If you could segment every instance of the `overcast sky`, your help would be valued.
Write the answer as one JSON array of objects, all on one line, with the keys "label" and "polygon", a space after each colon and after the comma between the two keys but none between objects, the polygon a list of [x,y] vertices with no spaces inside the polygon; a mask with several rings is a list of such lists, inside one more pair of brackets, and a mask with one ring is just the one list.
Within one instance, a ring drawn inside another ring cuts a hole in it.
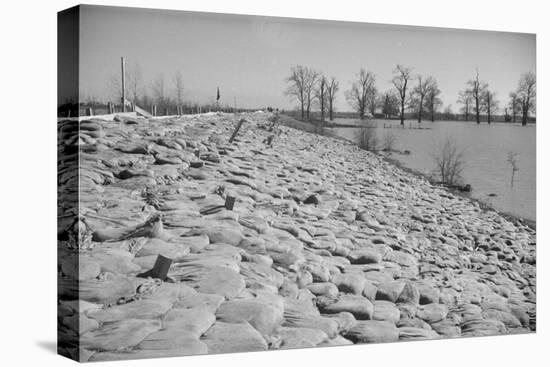
[{"label": "overcast sky", "polygon": [[80,58],[81,97],[92,96],[105,101],[111,90],[108,82],[112,75],[120,74],[120,57],[124,55],[129,65],[138,63],[142,70],[146,88],[158,74],[164,74],[168,91],[173,89],[173,76],[178,70],[182,73],[185,86],[185,99],[194,102],[207,102],[215,99],[216,87],[220,87],[222,103],[232,105],[235,96],[239,106],[249,108],[272,106],[288,109],[297,105],[283,94],[286,87],[284,80],[293,65],[302,64],[319,70],[340,80],[341,90],[337,96],[337,109],[341,111],[351,110],[344,98],[344,90],[348,89],[356,73],[363,67],[376,73],[378,90],[384,91],[391,88],[392,71],[397,63],[414,68],[415,73],[434,76],[438,81],[444,105],[452,104],[455,111],[457,95],[478,67],[481,79],[488,82],[503,107],[509,92],[516,88],[521,73],[535,70],[535,35],[529,34],[383,25],[362,23],[325,21],[158,10],[91,6],[83,6],[81,11]]}]

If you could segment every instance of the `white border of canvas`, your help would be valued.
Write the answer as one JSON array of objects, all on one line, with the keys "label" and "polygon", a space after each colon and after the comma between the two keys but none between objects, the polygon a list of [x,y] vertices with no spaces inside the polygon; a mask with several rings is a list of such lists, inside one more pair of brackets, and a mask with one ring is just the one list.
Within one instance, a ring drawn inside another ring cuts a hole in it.
[{"label": "white border of canvas", "polygon": [[[3,114],[0,125],[0,147],[2,195],[0,215],[1,251],[0,262],[2,269],[1,290],[0,364],[5,366],[18,365],[65,366],[74,363],[55,354],[56,326],[56,119],[56,11],[78,4],[74,1],[57,0],[53,1],[3,1],[1,26],[2,47],[0,89]],[[545,207],[550,203],[547,191],[549,170],[544,167],[544,158],[549,155],[549,130],[545,119],[548,103],[544,103],[548,77],[544,61],[549,51],[550,26],[545,2],[532,0],[512,1],[462,0],[458,1],[414,0],[362,1],[340,0],[332,2],[288,0],[259,1],[247,0],[142,0],[90,1],[95,4],[144,7],[324,19],[537,33],[538,96],[537,111],[537,163],[538,280],[538,334],[330,348],[176,358],[106,363],[102,365],[163,366],[336,366],[538,366],[544,363],[550,341],[548,337],[548,252],[545,248],[549,239]]]}]

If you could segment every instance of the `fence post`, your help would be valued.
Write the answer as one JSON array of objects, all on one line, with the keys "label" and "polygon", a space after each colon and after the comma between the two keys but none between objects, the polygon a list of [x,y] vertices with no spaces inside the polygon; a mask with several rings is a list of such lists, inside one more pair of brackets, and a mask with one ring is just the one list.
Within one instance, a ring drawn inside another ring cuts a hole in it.
[{"label": "fence post", "polygon": [[238,123],[236,127],[229,140],[229,143],[232,143],[241,127],[243,123],[243,122],[247,121],[243,118],[241,118]]}]

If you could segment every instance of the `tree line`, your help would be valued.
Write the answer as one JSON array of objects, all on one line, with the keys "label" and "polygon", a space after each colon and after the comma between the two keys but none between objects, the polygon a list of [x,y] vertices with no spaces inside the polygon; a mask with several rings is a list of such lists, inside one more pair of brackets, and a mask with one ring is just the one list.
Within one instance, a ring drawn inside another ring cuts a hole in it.
[{"label": "tree line", "polygon": [[[424,117],[434,122],[439,109],[443,104],[439,87],[435,76],[415,74],[412,68],[398,64],[393,70],[390,89],[380,92],[376,85],[376,74],[361,67],[348,89],[344,91],[345,100],[361,119],[372,117],[392,118],[398,116],[400,123],[404,125],[406,111],[413,114],[419,124]],[[329,120],[333,121],[335,110],[335,101],[341,84],[334,76],[328,77],[321,72],[303,65],[297,65],[290,68],[290,74],[285,80],[287,87],[284,94],[298,103],[302,120],[310,120],[312,110],[320,111],[321,121],[325,120],[327,112]],[[488,83],[480,80],[478,71],[475,77],[468,81],[464,90],[460,92],[457,102],[461,105],[461,113],[468,122],[473,114],[477,123],[480,123],[482,114],[490,124],[498,110],[499,102],[496,97],[496,93],[490,89]],[[530,113],[535,113],[536,79],[534,73],[529,72],[521,75],[516,91],[510,93],[510,101],[505,110],[505,121],[515,122],[520,113],[522,124],[526,126]],[[453,115],[449,105],[444,111],[444,116]]]},{"label": "tree line", "polygon": [[[482,113],[485,115],[489,124],[492,122],[492,118],[498,110],[499,104],[495,92],[490,89],[489,83],[480,80],[479,73],[477,70],[475,76],[471,79],[467,81],[466,88],[460,92],[457,102],[461,105],[461,112],[464,116],[465,120],[469,121],[472,116],[475,116],[476,123],[480,125]],[[536,75],[532,72],[526,72],[520,76],[517,88],[509,94],[509,100],[504,108],[505,118],[505,122],[517,122],[520,115],[522,125],[526,125],[531,113],[535,113],[536,85]]]},{"label": "tree line", "polygon": [[[134,63],[126,65],[124,78],[125,80],[125,95],[127,101],[148,110],[154,105],[160,114],[191,112],[215,110],[222,109],[227,111],[236,108],[236,106],[222,105],[217,103],[214,92],[209,102],[200,104],[189,101],[186,97],[187,92],[185,87],[183,74],[178,70],[168,78],[162,73],[157,74],[151,81],[146,81],[143,75],[142,69],[138,63]],[[114,74],[106,81],[106,88],[108,92],[108,96],[106,100],[101,100],[91,95],[83,96],[81,102],[88,106],[102,106],[109,102],[113,102],[117,105],[121,103],[122,95],[122,83],[120,74]]]}]

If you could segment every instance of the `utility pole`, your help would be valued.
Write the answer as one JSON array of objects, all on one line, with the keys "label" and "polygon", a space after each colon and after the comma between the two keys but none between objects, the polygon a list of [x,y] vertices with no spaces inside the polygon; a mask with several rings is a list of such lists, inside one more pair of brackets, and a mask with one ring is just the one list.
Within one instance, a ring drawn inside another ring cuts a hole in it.
[{"label": "utility pole", "polygon": [[126,107],[125,102],[126,98],[125,93],[125,62],[124,57],[121,57],[121,64],[122,78],[121,76],[122,84],[122,98],[121,96],[122,108],[123,112],[126,112]]}]

